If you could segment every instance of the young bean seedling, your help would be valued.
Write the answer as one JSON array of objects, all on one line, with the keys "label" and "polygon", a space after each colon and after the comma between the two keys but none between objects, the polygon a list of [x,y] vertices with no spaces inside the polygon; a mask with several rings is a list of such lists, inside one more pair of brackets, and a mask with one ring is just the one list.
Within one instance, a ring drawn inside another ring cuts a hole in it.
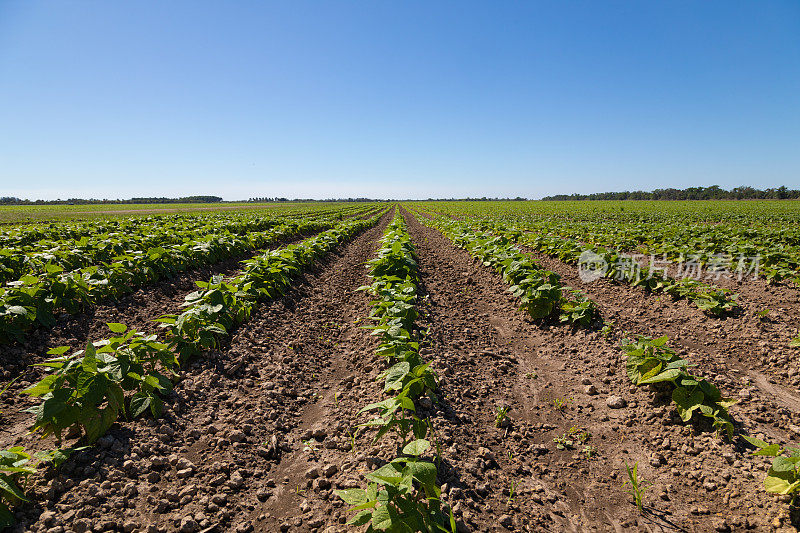
[{"label": "young bean seedling", "polygon": [[572,398],[568,398],[555,398],[551,400],[555,409],[561,412],[563,412],[566,408],[570,406],[573,400]]},{"label": "young bean seedling", "polygon": [[653,484],[638,476],[638,462],[635,462],[633,466],[629,466],[626,461],[625,464],[629,480],[624,483],[623,486],[629,484],[631,485],[627,492],[632,495],[638,510],[641,514],[643,507],[643,498],[645,491]]},{"label": "young bean seedling", "polygon": [[495,427],[500,428],[507,424],[508,412],[511,408],[506,406],[501,406],[497,408],[497,412],[495,422]]}]

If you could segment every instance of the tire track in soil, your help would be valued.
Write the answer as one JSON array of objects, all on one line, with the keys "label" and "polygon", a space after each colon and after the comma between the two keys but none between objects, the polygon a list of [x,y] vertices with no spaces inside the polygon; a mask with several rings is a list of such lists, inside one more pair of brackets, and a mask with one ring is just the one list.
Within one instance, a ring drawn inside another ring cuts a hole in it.
[{"label": "tire track in soil", "polygon": [[[648,316],[667,321],[663,331],[671,331],[671,335],[685,337],[684,342],[692,350],[710,346],[722,353],[725,360],[737,359],[740,372],[751,375],[753,381],[758,381],[766,373],[773,383],[779,382],[796,391],[800,386],[800,360],[796,357],[797,348],[789,348],[789,341],[799,333],[796,319],[800,306],[800,293],[797,286],[786,283],[769,284],[763,279],[728,279],[724,278],[703,280],[739,294],[740,310],[733,315],[722,318],[709,318],[686,300],[673,300],[670,296],[646,293],[643,289],[601,278],[587,285],[577,277],[577,267],[521,246],[531,257],[559,275],[572,286],[614,302],[605,304],[616,316],[636,314],[644,307]],[[786,397],[787,404],[794,404],[798,399],[790,394]],[[763,319],[756,314],[767,310],[769,314]],[[743,352],[748,357],[740,357]]]},{"label": "tire track in soil", "polygon": [[[619,329],[654,337],[668,335],[672,346],[678,349],[679,353],[698,365],[700,373],[744,402],[738,408],[742,415],[744,410],[748,417],[773,426],[767,434],[784,442],[800,438],[800,398],[797,387],[800,383],[800,361],[790,355],[793,350],[785,346],[788,342],[787,325],[781,323],[778,317],[769,322],[761,321],[750,311],[723,318],[708,317],[684,300],[673,301],[671,297],[648,294],[643,289],[602,279],[586,284],[579,279],[576,268],[540,254],[527,253],[545,268],[557,273],[565,284],[578,288],[597,303],[604,320],[612,320]],[[776,328],[782,328],[783,335],[775,335]]]},{"label": "tire track in soil", "polygon": [[[293,414],[293,425],[284,438],[286,445],[270,473],[274,485],[268,497],[262,494],[261,501],[249,514],[249,520],[257,531],[320,531],[329,526],[338,532],[345,520],[344,505],[332,492],[334,488],[348,485],[347,477],[354,469],[349,438],[345,436],[348,431],[355,432],[354,423],[349,420],[363,405],[363,390],[371,386],[376,372],[370,362],[377,342],[361,327],[370,310],[369,298],[357,288],[369,282],[366,263],[376,255],[380,239],[394,215],[394,209],[358,243],[350,248],[342,261],[326,270],[308,306],[290,317],[280,317],[274,327],[288,335],[297,334],[297,324],[303,325],[300,343],[303,358],[310,357],[322,365],[309,385],[315,393],[315,401],[298,408]],[[308,379],[307,370],[305,374],[295,372],[294,380]]]},{"label": "tire track in soil", "polygon": [[[38,480],[34,487],[35,504],[22,509],[19,529],[74,531],[147,531],[153,533],[177,531],[270,531],[274,530],[250,516],[272,491],[280,491],[281,482],[270,474],[283,457],[302,444],[296,436],[301,412],[314,409],[315,395],[330,385],[323,378],[331,373],[338,345],[358,346],[351,316],[362,312],[352,290],[362,281],[365,261],[391,218],[390,212],[373,228],[368,229],[324,259],[279,300],[259,306],[248,323],[235,332],[229,348],[192,362],[166,401],[164,417],[117,424],[94,448],[75,454],[59,472]],[[297,507],[291,507],[291,516],[298,515]],[[335,363],[346,370],[344,362]]]},{"label": "tire track in soil", "polygon": [[[443,378],[444,405],[433,417],[452,470],[445,473],[446,490],[460,517],[476,531],[720,531],[770,527],[766,524],[785,506],[761,491],[760,481],[766,469],[762,461],[706,432],[681,425],[667,399],[630,384],[618,349],[596,332],[533,324],[517,312],[514,299],[494,271],[476,263],[439,232],[423,226],[405,214],[419,255],[428,301],[430,355]],[[622,486],[625,476],[624,462],[639,462],[640,474],[654,484],[646,499],[650,512],[639,516]],[[587,445],[595,446],[598,455],[589,460],[582,455],[582,446],[559,452],[552,441],[574,426],[592,433]],[[511,406],[512,427],[504,429],[495,428],[496,407]],[[609,408],[607,398],[620,395],[627,404],[624,408]],[[508,491],[514,481],[516,500],[508,504]],[[567,399],[564,409],[555,409],[553,399]]]}]

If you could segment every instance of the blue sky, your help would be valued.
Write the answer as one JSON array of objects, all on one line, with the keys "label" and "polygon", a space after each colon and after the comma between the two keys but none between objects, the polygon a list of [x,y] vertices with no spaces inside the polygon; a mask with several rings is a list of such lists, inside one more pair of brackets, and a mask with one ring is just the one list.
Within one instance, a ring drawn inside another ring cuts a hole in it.
[{"label": "blue sky", "polygon": [[385,197],[542,196],[546,194],[703,185],[800,186],[800,2],[673,1],[427,2],[417,1],[147,2],[0,0],[0,194],[32,198],[167,196],[214,193],[230,200],[261,196],[314,197]]}]

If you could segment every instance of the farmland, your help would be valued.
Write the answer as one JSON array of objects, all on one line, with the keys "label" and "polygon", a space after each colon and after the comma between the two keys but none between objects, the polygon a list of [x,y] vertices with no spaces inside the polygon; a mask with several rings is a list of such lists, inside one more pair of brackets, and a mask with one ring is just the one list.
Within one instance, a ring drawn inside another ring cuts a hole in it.
[{"label": "farmland", "polygon": [[151,532],[262,531],[795,531],[798,518],[793,496],[800,488],[800,377],[798,317],[800,313],[800,202],[520,202],[297,204],[217,211],[104,213],[100,206],[36,223],[41,213],[1,226],[0,305],[0,523],[14,531],[146,531]]}]

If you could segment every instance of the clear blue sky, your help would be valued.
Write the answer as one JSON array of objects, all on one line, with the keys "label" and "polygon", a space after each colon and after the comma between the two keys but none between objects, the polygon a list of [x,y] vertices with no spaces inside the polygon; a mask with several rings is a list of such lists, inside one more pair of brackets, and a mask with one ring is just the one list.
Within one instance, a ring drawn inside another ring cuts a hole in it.
[{"label": "clear blue sky", "polygon": [[260,196],[317,197],[541,196],[546,194],[703,185],[800,186],[800,1],[639,1],[457,2],[387,1],[269,2],[0,0],[0,194],[32,198],[167,196],[214,193],[229,200]]}]

